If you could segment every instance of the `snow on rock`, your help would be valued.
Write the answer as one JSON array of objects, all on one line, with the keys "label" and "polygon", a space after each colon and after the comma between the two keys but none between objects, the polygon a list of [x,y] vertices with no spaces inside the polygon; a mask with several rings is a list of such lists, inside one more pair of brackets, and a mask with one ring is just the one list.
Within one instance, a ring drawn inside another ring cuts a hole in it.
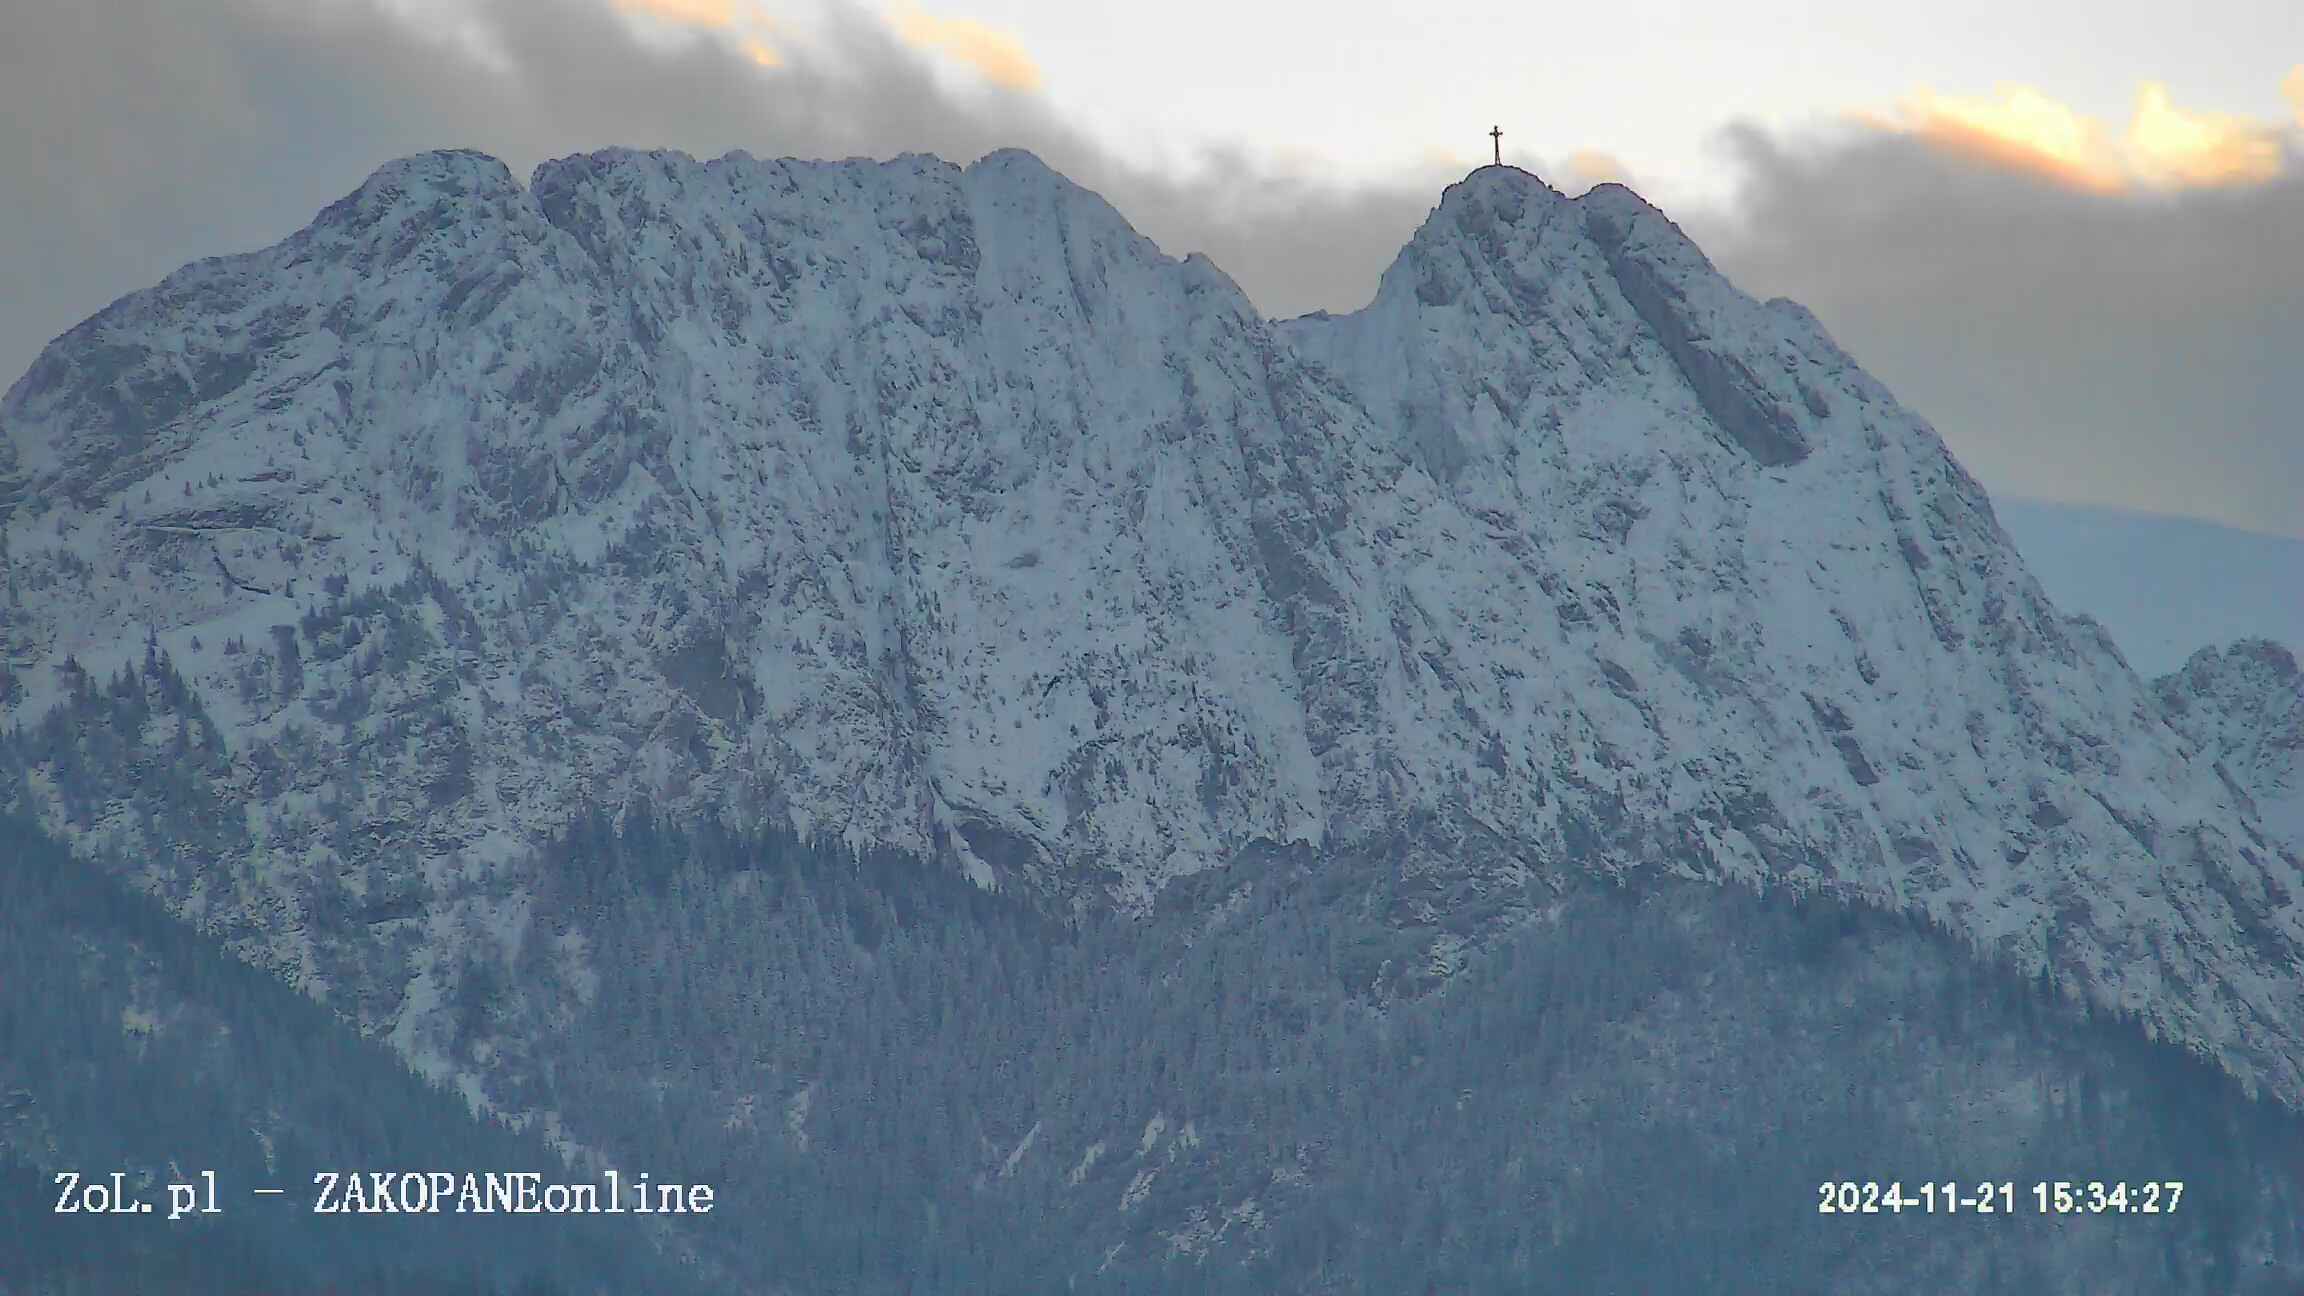
[{"label": "snow on rock", "polygon": [[[2268,844],[2249,804],[2093,630],[2056,614],[1945,445],[1794,306],[1741,295],[1663,215],[1618,185],[1570,201],[1522,170],[1487,166],[1448,191],[1359,313],[1267,323],[1212,262],[1168,259],[1100,199],[1015,150],[961,168],[927,157],[829,163],[613,150],[546,163],[523,188],[490,158],[450,152],[398,161],[275,248],[191,265],[60,337],[0,403],[9,722],[33,721],[64,696],[67,657],[99,679],[158,644],[219,722],[258,847],[229,862],[279,898],[274,955],[320,938],[294,916],[318,873],[422,873],[414,967],[512,911],[510,866],[584,802],[706,813],[941,857],[986,882],[1127,905],[1261,841],[1393,859],[1406,922],[1527,912],[1562,871],[1659,869],[1848,891],[1928,912],[1988,947],[2137,1013],[2292,1099],[2304,1096],[2298,861]],[[51,816],[88,852],[132,850],[138,818]],[[440,983],[419,970],[401,1013],[439,1013]]]},{"label": "snow on rock", "polygon": [[2241,640],[2224,649],[2208,648],[2196,652],[2181,669],[2154,682],[2154,687],[2175,726],[2194,741],[2251,798],[2264,826],[2291,849],[2304,845],[2304,677],[2291,650],[2265,639]]}]

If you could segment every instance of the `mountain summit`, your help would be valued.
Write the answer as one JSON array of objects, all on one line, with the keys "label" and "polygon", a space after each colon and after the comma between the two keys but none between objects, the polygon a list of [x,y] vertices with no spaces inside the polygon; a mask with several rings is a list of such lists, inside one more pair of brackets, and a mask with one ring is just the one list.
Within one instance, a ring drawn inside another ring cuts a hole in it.
[{"label": "mountain summit", "polygon": [[[1570,200],[1522,170],[1489,166],[1449,189],[1358,313],[1268,322],[1206,258],[1170,259],[1099,198],[1014,150],[960,168],[929,157],[825,163],[614,150],[545,163],[523,188],[492,158],[448,152],[396,161],[274,248],[191,265],[58,338],[0,404],[7,721],[86,713],[123,671],[176,680],[184,714],[95,745],[51,724],[23,793],[55,830],[326,994],[347,951],[388,939],[416,949],[359,1000],[415,1054],[452,987],[426,951],[512,929],[520,863],[585,804],[636,805],[944,860],[979,882],[1081,908],[1133,906],[1262,844],[1308,843],[1337,864],[1380,863],[1436,977],[1573,877],[1650,873],[1814,890],[1930,916],[1984,949],[2142,1019],[2292,1102],[2304,1099],[2298,860],[2091,626],[2059,617],[1944,444],[1793,304],[1747,298],[1659,211],[1617,185]],[[88,795],[73,774],[104,763],[176,775],[231,812],[196,824],[158,804],[155,778]],[[344,932],[313,917],[345,888],[374,920]]]}]

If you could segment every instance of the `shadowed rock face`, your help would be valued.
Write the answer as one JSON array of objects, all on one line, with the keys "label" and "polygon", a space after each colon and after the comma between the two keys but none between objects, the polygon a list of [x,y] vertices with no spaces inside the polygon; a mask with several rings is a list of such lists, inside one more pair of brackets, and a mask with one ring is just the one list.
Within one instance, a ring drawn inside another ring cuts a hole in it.
[{"label": "shadowed rock face", "polygon": [[[1696,314],[1681,283],[1657,259],[1656,234],[1664,219],[1625,190],[1620,200],[1613,193],[1588,202],[1588,230],[1604,251],[1619,288],[1649,331],[1673,359],[1715,426],[1763,466],[1780,467],[1799,462],[1810,452],[1797,409],[1778,401],[1759,374],[1738,356],[1723,353]],[[1830,407],[1814,388],[1805,388],[1803,404],[1813,417],[1827,416]],[[1665,238],[1678,238],[1676,227]]]},{"label": "shadowed rock face", "polygon": [[[489,158],[441,153],[395,163],[278,247],[186,268],[60,338],[0,405],[11,597],[0,640],[17,688],[5,718],[29,723],[67,700],[66,658],[98,679],[163,650],[223,739],[217,795],[248,813],[211,845],[213,870],[154,884],[183,908],[232,905],[267,958],[313,968],[312,947],[384,939],[297,924],[299,890],[358,867],[422,873],[430,891],[413,956],[518,904],[512,868],[583,799],[939,856],[979,880],[1085,906],[1134,905],[1259,843],[1397,844],[1407,906],[1517,922],[1564,873],[1650,870],[1821,885],[1930,913],[1975,942],[2130,1009],[2290,1097],[2304,1079],[2297,866],[2098,637],[2074,633],[2045,600],[1943,443],[1793,306],[1745,298],[1655,210],[1616,186],[1571,202],[1522,171],[1491,166],[1449,190],[1361,312],[1269,324],[1206,260],[1171,261],[1100,200],[1012,150],[961,169],[929,158],[827,164],[612,151],[545,164],[524,188]],[[45,806],[82,851],[133,856],[149,818],[58,799]],[[417,1050],[436,987],[415,986],[390,1024]]]}]

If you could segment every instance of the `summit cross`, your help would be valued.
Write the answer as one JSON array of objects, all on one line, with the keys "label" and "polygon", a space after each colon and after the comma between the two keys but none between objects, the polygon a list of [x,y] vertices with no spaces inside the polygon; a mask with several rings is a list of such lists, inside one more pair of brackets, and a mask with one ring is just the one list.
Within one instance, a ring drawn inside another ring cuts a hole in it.
[{"label": "summit cross", "polygon": [[1493,125],[1490,133],[1495,151],[1494,161],[1496,165],[1501,165],[1500,144],[1501,128]]}]

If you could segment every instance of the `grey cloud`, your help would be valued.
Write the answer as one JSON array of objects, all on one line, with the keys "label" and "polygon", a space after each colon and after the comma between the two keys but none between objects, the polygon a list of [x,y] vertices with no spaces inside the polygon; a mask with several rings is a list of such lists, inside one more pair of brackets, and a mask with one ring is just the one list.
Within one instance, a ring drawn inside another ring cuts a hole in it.
[{"label": "grey cloud", "polygon": [[[94,7],[56,2],[14,20],[0,64],[0,321],[0,372],[13,379],[53,334],[192,258],[252,248],[291,232],[388,158],[445,146],[479,147],[524,172],[538,160],[613,145],[825,157],[927,152],[962,161],[1010,144],[1027,148],[1108,199],[1169,252],[1206,251],[1271,315],[1357,307],[1454,173],[1434,168],[1357,190],[1215,150],[1183,177],[1143,165],[1076,132],[1036,96],[949,89],[928,60],[852,9],[838,10],[824,46],[784,49],[790,63],[770,74],[713,40],[659,53],[634,42],[603,1],[491,0],[481,11],[509,68],[496,71],[358,0],[126,0]],[[2298,530],[2304,447],[2293,418],[2304,234],[2297,186],[2149,204],[2090,199],[1931,154],[1908,141],[1874,137],[1807,152],[1746,130],[1731,137],[1747,183],[1739,215],[1688,213],[1686,223],[1747,288],[1807,301],[1860,359],[1932,419],[1995,489],[2191,513],[2264,529]]]},{"label": "grey cloud", "polygon": [[946,89],[922,56],[855,11],[836,10],[827,47],[785,51],[790,63],[771,74],[709,39],[663,53],[636,42],[605,3],[493,0],[481,12],[510,68],[500,72],[359,0],[228,0],[196,7],[165,0],[130,0],[100,7],[57,4],[14,23],[0,85],[0,165],[11,183],[0,199],[0,369],[13,379],[50,338],[108,302],[197,257],[248,249],[287,235],[389,158],[441,147],[479,147],[523,172],[545,158],[612,145],[679,148],[702,157],[742,148],[763,156],[837,157],[923,151],[965,162],[1000,146],[1023,146],[1108,198],[1165,248],[1210,252],[1268,309],[1283,313],[1354,304],[1371,294],[1377,272],[1437,197],[1443,174],[1387,191],[1349,192],[1260,171],[1237,156],[1213,152],[1188,179],[1133,166],[1068,127],[1037,97]]},{"label": "grey cloud", "polygon": [[2260,188],[2107,199],[1948,155],[1907,138],[1871,134],[1802,148],[1745,127],[1728,134],[1745,183],[1734,218],[1691,222],[1720,264],[1748,290],[1805,302],[1858,359],[1937,426],[1963,461],[1996,491],[2207,517],[2254,530],[2304,536],[2304,201],[2304,181],[2294,177]]}]

